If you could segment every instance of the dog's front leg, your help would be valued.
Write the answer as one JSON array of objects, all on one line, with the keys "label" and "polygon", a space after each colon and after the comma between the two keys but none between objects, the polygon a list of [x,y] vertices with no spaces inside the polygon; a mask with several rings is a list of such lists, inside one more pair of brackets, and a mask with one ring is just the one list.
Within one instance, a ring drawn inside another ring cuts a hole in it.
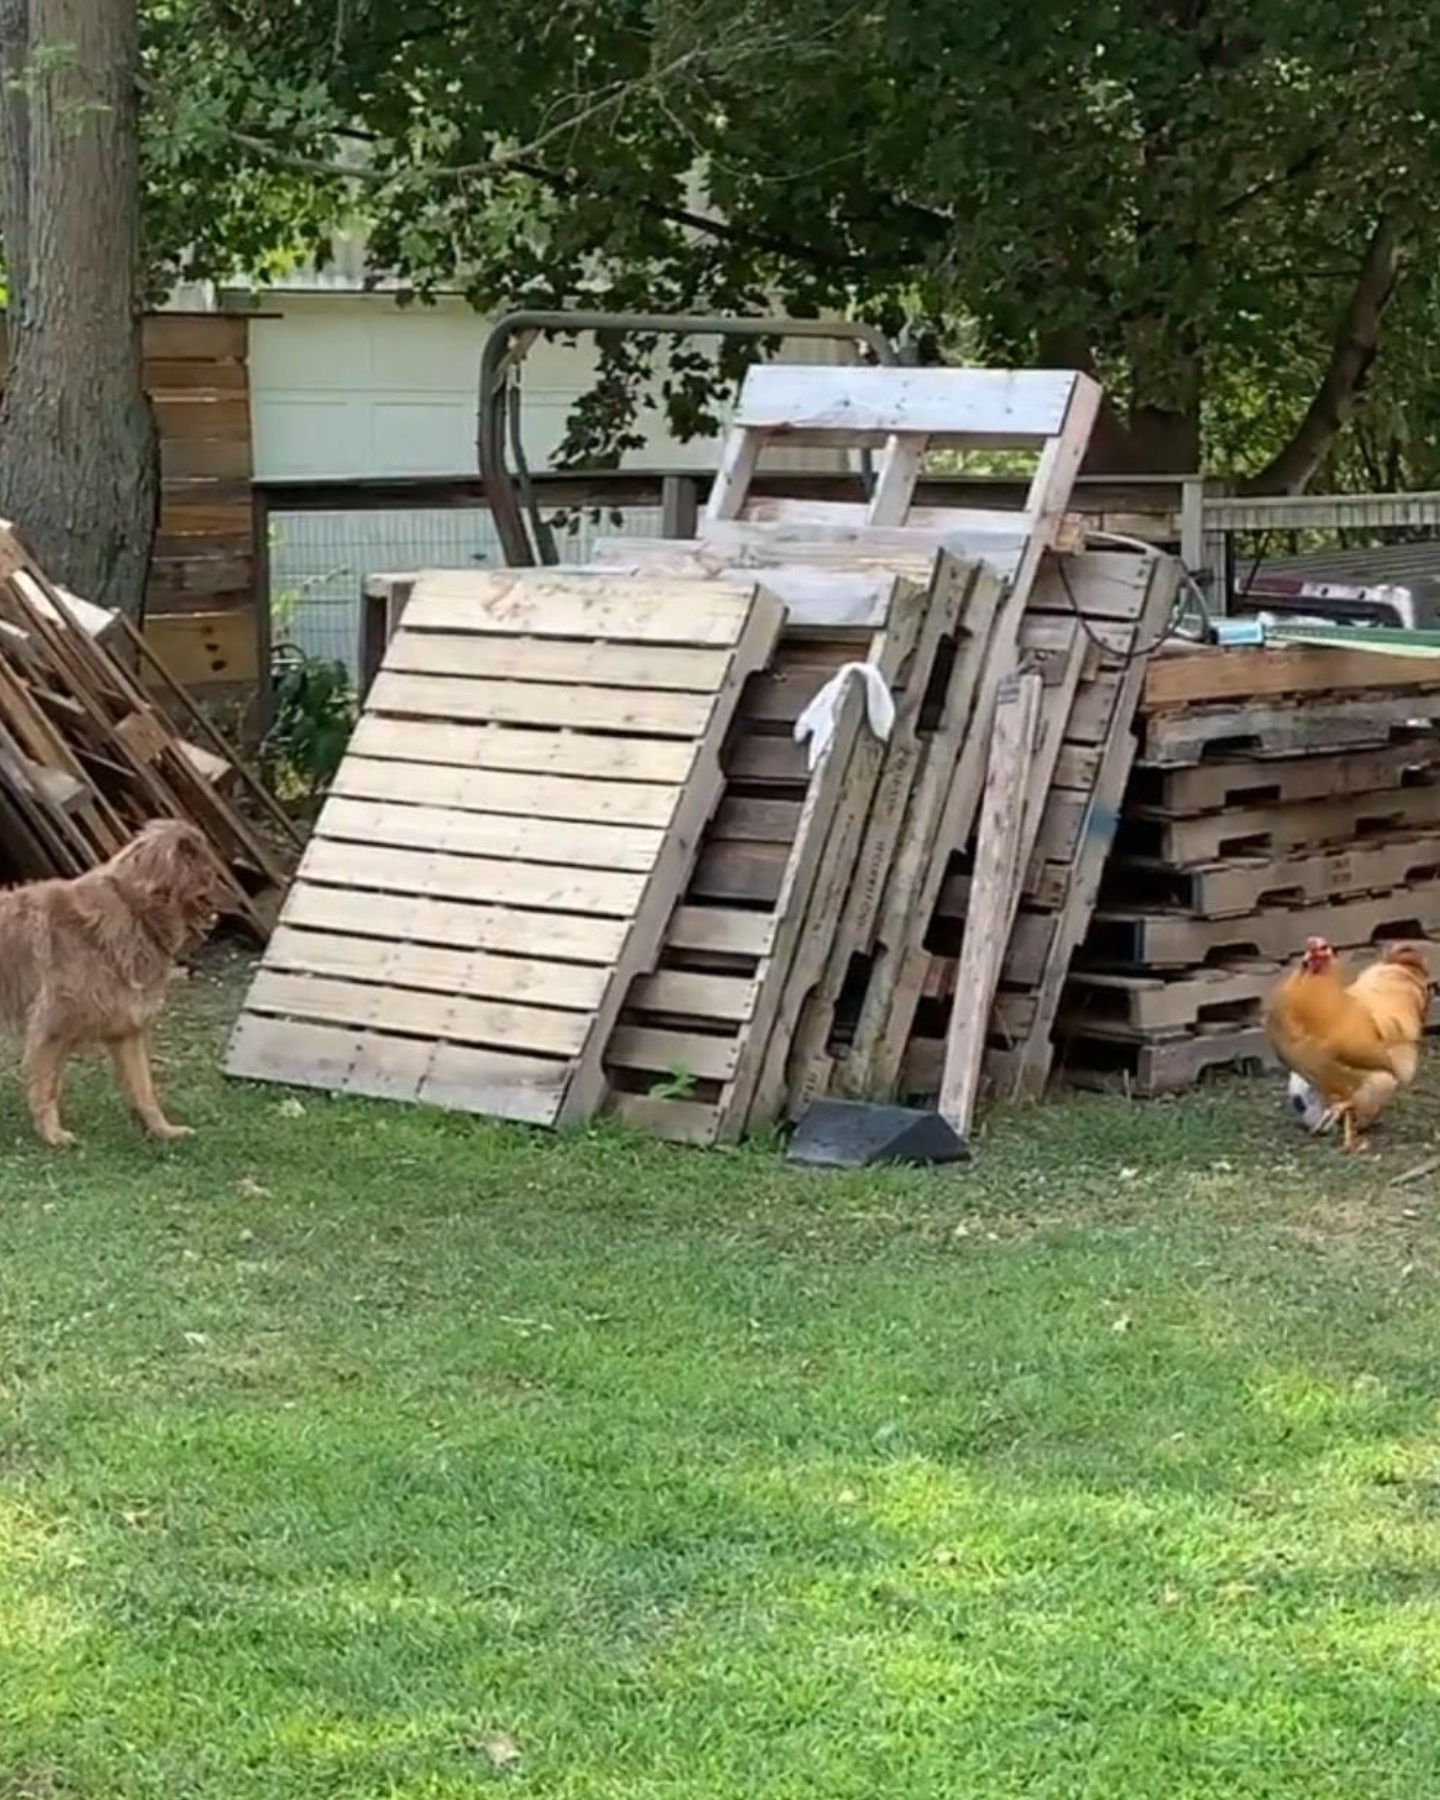
[{"label": "dog's front leg", "polygon": [[111,1043],[109,1047],[118,1082],[127,1100],[149,1134],[160,1141],[172,1141],[194,1135],[190,1128],[173,1124],[164,1115],[155,1091],[149,1059],[147,1040],[142,1032]]},{"label": "dog's front leg", "polygon": [[60,1110],[64,1065],[69,1053],[69,1044],[35,1035],[28,1038],[25,1046],[23,1070],[29,1107],[36,1131],[45,1144],[54,1148],[68,1147],[75,1142],[74,1135],[65,1129],[61,1123]]}]

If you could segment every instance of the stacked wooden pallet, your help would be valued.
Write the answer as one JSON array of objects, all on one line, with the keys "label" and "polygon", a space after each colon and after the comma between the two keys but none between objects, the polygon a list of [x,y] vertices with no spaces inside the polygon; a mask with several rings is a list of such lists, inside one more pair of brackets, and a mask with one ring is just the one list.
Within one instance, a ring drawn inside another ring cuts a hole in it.
[{"label": "stacked wooden pallet", "polygon": [[[708,1145],[799,1114],[820,1095],[932,1094],[962,1136],[984,1084],[1011,1094],[1043,1087],[1069,955],[1086,932],[1135,745],[1133,719],[1149,650],[1166,633],[1177,571],[1163,556],[1083,550],[1065,510],[1100,399],[1095,384],[1076,374],[767,368],[748,377],[696,541],[610,543],[603,568],[401,576],[375,586],[377,640],[388,639],[364,714],[232,1043],[232,1072],[563,1124],[605,1105],[661,1135]],[[777,441],[879,450],[876,485],[862,506],[757,497],[750,482],[764,446]],[[981,512],[915,506],[916,481],[932,448],[979,447],[1031,453],[1035,469],[1019,509]]]},{"label": "stacked wooden pallet", "polygon": [[783,616],[768,595],[591,576],[434,574],[417,580],[237,1026],[226,1065],[236,1075],[435,1104],[553,1126],[592,1116],[605,1095],[604,1056],[633,981],[654,969],[672,912],[721,793],[720,747],[748,676],[768,663]]},{"label": "stacked wooden pallet", "polygon": [[1262,1021],[1264,999],[1280,967],[1314,934],[1350,951],[1392,938],[1440,936],[1440,664],[1334,650],[1187,650],[1156,657],[1145,678],[1143,745],[1095,918],[1068,979],[1060,1028],[1066,1069],[1084,1083],[1122,1080],[1142,1094],[1178,1092],[1214,1068],[1248,1066],[1269,1059]]},{"label": "stacked wooden pallet", "polygon": [[[234,877],[234,915],[261,937],[267,931],[286,871],[273,845],[286,842],[290,823],[124,618],[95,607],[47,580],[8,525],[0,526],[0,880],[79,875],[118,850],[141,823],[157,817],[187,818],[202,827]],[[198,742],[180,738],[156,703],[156,687],[192,719]],[[242,789],[271,818],[272,833],[261,833],[235,802]]]}]

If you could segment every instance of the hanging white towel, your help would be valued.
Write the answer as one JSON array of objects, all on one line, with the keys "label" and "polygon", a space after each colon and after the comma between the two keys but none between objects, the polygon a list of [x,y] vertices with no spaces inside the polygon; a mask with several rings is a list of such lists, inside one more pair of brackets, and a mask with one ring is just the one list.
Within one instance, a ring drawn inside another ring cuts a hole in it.
[{"label": "hanging white towel", "polygon": [[840,707],[847,683],[853,677],[859,677],[864,684],[867,723],[872,733],[883,742],[889,739],[895,720],[894,701],[887,684],[879,670],[871,663],[851,662],[842,666],[815,696],[796,721],[793,731],[795,741],[808,744],[808,768],[813,771],[833,739]]}]

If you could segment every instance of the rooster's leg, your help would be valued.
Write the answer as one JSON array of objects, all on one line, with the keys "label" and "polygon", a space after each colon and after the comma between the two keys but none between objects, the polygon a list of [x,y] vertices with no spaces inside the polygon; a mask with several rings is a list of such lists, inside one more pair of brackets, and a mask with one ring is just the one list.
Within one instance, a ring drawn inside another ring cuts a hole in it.
[{"label": "rooster's leg", "polygon": [[1365,1141],[1359,1134],[1351,1106],[1347,1104],[1337,1109],[1343,1120],[1343,1137],[1342,1150],[1347,1153],[1355,1153],[1365,1149]]}]

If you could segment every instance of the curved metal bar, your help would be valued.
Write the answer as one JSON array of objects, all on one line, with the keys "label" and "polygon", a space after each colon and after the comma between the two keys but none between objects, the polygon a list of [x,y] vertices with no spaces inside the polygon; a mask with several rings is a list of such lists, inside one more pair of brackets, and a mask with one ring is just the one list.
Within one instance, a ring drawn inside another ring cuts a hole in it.
[{"label": "curved metal bar", "polygon": [[[541,333],[628,332],[639,335],[808,338],[856,343],[879,363],[894,365],[898,359],[893,346],[877,327],[844,321],[700,315],[607,313],[558,311],[516,311],[498,320],[486,340],[481,359],[477,417],[477,453],[481,480],[508,566],[534,566],[544,555],[544,525],[538,545],[532,538],[505,455],[506,393],[512,368],[517,367]],[[514,442],[520,450],[517,418]]]}]

